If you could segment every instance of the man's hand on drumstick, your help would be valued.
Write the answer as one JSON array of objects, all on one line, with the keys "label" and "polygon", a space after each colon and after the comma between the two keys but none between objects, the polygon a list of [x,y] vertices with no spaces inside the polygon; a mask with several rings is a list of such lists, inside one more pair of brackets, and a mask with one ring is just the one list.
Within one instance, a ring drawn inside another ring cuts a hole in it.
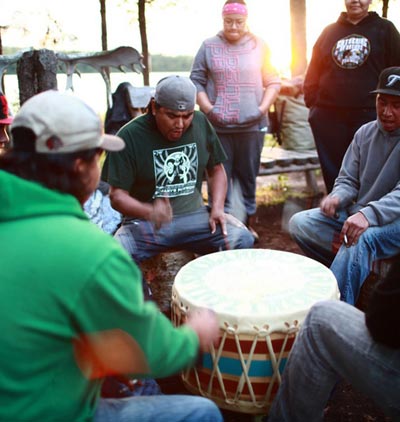
[{"label": "man's hand on drumstick", "polygon": [[210,349],[211,345],[216,345],[218,341],[219,335],[219,327],[217,319],[215,313],[210,310],[204,309],[200,309],[188,315],[188,320],[187,318],[186,324],[196,332],[198,336],[200,348],[202,352],[206,352]]},{"label": "man's hand on drumstick", "polygon": [[153,222],[157,230],[160,229],[163,224],[171,223],[173,217],[172,208],[169,199],[166,197],[160,197],[162,198],[157,198],[153,201],[152,206],[152,210],[148,219]]}]

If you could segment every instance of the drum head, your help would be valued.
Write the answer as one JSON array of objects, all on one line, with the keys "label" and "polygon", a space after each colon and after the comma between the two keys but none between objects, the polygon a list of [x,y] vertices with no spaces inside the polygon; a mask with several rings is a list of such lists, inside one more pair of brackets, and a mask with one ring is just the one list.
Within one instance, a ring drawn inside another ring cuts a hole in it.
[{"label": "drum head", "polygon": [[295,320],[302,321],[309,309],[315,302],[326,299],[339,299],[339,294],[336,279],[328,268],[316,261],[294,253],[262,249],[245,249],[219,252],[203,256],[192,261],[181,268],[175,279],[172,293],[180,298],[181,302],[190,309],[201,308],[209,308],[216,312],[222,323],[238,325],[243,332],[254,331],[253,327],[267,324],[270,329],[281,329],[286,322]]}]

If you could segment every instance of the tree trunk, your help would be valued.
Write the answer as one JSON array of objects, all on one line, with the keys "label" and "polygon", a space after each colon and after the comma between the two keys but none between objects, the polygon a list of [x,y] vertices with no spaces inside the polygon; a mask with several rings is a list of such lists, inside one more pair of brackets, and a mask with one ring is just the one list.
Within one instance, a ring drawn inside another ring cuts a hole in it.
[{"label": "tree trunk", "polygon": [[105,0],[99,0],[100,2],[101,25],[101,33],[102,51],[106,51],[108,49],[107,42],[107,31],[106,10],[106,5]]},{"label": "tree trunk", "polygon": [[306,70],[307,64],[306,51],[307,53],[306,30],[306,0],[290,0],[291,26],[291,49],[292,53],[291,66],[291,71],[292,77],[303,75]]},{"label": "tree trunk", "polygon": [[[101,35],[102,51],[107,51],[108,47],[107,27],[106,10],[106,0],[99,0],[100,2],[101,27]],[[111,93],[107,92],[107,109],[111,106],[110,101],[110,97]],[[110,71],[109,67],[105,67],[104,70],[107,75],[109,81],[110,79]]]},{"label": "tree trunk", "polygon": [[143,71],[143,79],[145,87],[150,85],[149,74],[150,76],[149,61],[148,43],[147,38],[146,23],[145,10],[146,0],[138,0],[138,7],[139,25],[141,40],[142,51],[143,59],[143,63],[145,67]]},{"label": "tree trunk", "polygon": [[19,88],[19,95],[20,105],[34,95],[41,92],[52,89],[57,90],[57,59],[54,52],[46,49],[43,49],[25,52],[17,63],[17,73]]},{"label": "tree trunk", "polygon": [[389,2],[389,0],[383,0],[382,13],[382,17],[387,18],[388,14]]}]

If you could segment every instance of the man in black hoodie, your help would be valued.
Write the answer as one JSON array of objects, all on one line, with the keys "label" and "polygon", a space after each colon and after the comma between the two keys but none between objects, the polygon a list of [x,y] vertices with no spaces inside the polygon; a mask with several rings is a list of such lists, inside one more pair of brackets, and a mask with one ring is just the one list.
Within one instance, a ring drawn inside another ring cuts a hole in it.
[{"label": "man in black hoodie", "polygon": [[359,391],[365,394],[373,400],[390,416],[397,421],[400,416],[400,260],[392,266],[386,278],[377,284],[371,295],[366,314],[352,306],[340,301],[323,301],[312,307],[297,338],[284,371],[282,382],[268,416],[268,422],[285,422],[322,421],[325,407],[335,385],[341,378],[349,382]]},{"label": "man in black hoodie", "polygon": [[304,88],[305,103],[310,109],[309,120],[317,148],[327,192],[331,191],[341,165],[343,157],[357,129],[362,125],[376,118],[374,98],[367,94],[377,86],[379,74],[387,67],[400,65],[400,35],[393,23],[386,19],[379,17],[377,13],[368,11],[372,0],[345,0],[346,12],[342,13],[337,21],[324,29],[313,48],[313,54],[305,77]]}]

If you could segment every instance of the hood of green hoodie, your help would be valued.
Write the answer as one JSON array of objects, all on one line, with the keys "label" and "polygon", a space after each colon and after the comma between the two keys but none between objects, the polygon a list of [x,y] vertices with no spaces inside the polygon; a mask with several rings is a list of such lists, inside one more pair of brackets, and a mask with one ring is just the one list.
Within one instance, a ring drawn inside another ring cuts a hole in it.
[{"label": "hood of green hoodie", "polygon": [[77,199],[71,195],[62,193],[48,189],[37,183],[26,180],[4,171],[0,170],[0,196],[1,200],[0,209],[0,222],[12,220],[31,218],[48,215],[73,215],[79,218],[88,219]]}]

